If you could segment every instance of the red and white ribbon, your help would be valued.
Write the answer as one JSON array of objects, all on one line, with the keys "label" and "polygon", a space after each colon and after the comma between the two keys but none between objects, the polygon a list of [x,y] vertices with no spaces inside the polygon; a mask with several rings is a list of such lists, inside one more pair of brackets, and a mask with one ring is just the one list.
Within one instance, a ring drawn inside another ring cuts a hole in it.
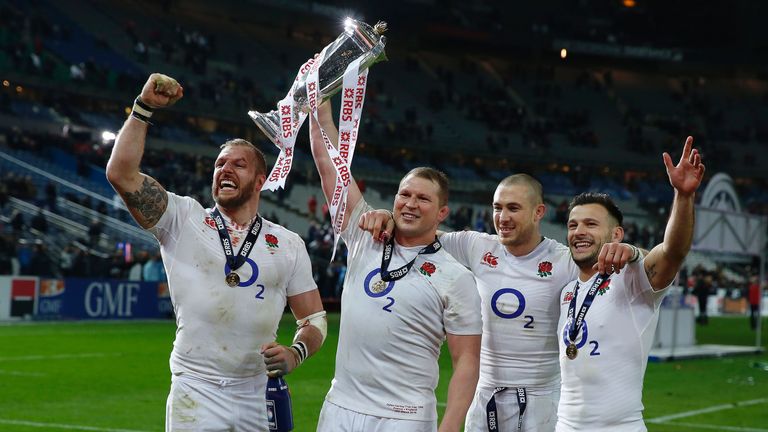
[{"label": "red and white ribbon", "polygon": [[296,109],[293,97],[296,86],[295,83],[314,65],[319,63],[315,57],[304,63],[299,70],[295,79],[294,84],[288,94],[283,100],[279,101],[277,107],[280,120],[280,129],[276,146],[280,149],[280,153],[262,189],[265,190],[275,191],[280,188],[284,188],[286,179],[292,167],[294,148],[297,134],[307,117],[307,113],[300,110],[296,114],[295,109]]},{"label": "red and white ribbon", "polygon": [[[334,258],[339,234],[343,225],[346,209],[346,203],[349,184],[352,178],[350,167],[356,144],[361,117],[367,80],[367,70],[358,74],[362,57],[349,64],[343,76],[342,101],[339,120],[338,150],[332,143],[322,126],[319,129],[329,157],[335,169],[337,175],[334,190],[330,198],[329,211],[334,232],[334,245],[331,260]],[[320,126],[317,115],[318,67],[313,66],[310,70],[306,83],[307,87],[307,93],[311,114]]]},{"label": "red and white ribbon", "polygon": [[[363,58],[359,58],[348,65],[343,77],[342,100],[339,117],[339,149],[335,147],[322,127],[319,128],[327,151],[337,173],[334,191],[329,202],[329,208],[334,234],[334,246],[331,261],[334,257],[339,234],[343,225],[349,184],[352,178],[350,168],[358,136],[366,90],[368,70],[358,73]],[[278,112],[280,119],[280,130],[276,145],[280,149],[280,153],[262,189],[273,191],[283,187],[292,166],[294,149],[297,133],[308,114],[302,111],[297,112],[293,98],[296,88],[295,84],[307,72],[307,77],[305,82],[309,111],[319,125],[317,112],[320,87],[319,82],[319,68],[325,57],[325,48],[318,56],[305,62],[298,71],[294,84],[286,97],[278,103]]]}]

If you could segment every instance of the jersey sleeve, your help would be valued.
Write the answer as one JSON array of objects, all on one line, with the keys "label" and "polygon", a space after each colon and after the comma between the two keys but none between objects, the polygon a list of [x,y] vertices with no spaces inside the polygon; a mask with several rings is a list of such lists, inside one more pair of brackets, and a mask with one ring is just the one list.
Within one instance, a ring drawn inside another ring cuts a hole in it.
[{"label": "jersey sleeve", "polygon": [[475,280],[472,274],[468,271],[463,271],[455,280],[453,284],[446,292],[443,300],[445,305],[443,313],[443,320],[446,332],[455,335],[474,335],[482,333],[482,328],[480,298],[477,289]]},{"label": "jersey sleeve", "polygon": [[346,243],[348,250],[348,259],[351,261],[355,259],[359,256],[359,249],[365,242],[367,236],[369,241],[372,241],[372,234],[358,227],[358,220],[362,214],[373,209],[364,199],[361,199],[353,210],[346,215],[348,219],[346,228],[340,234]]},{"label": "jersey sleeve", "polygon": [[173,244],[179,243],[175,240],[177,240],[186,222],[189,218],[189,215],[195,205],[200,206],[194,199],[177,195],[171,192],[167,192],[168,202],[165,212],[154,226],[147,230],[153,234],[164,247],[169,247]]},{"label": "jersey sleeve", "polygon": [[459,231],[455,232],[445,233],[439,237],[439,239],[444,249],[451,255],[461,264],[466,267],[470,267],[472,261],[471,257],[474,256],[474,247],[478,242],[482,235],[481,233],[472,231]]},{"label": "jersey sleeve", "polygon": [[630,302],[635,303],[639,302],[651,305],[655,308],[659,306],[663,298],[668,291],[669,286],[657,291],[653,289],[646,273],[644,265],[644,258],[634,263],[627,264],[627,286]]},{"label": "jersey sleeve", "polygon": [[312,275],[310,259],[304,241],[296,234],[293,240],[295,257],[293,261],[293,269],[286,288],[286,295],[290,297],[296,295],[316,289],[317,287]]}]

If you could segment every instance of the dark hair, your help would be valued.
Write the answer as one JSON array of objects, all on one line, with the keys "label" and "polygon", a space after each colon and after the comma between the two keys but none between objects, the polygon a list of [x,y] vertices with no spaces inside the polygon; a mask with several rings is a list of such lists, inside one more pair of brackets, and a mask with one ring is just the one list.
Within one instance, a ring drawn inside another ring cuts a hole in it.
[{"label": "dark hair", "polygon": [[253,151],[255,160],[256,174],[267,174],[267,170],[265,158],[264,153],[247,140],[236,138],[227,141],[219,147],[222,150],[229,147],[240,146],[249,148]]},{"label": "dark hair", "polygon": [[621,211],[609,195],[604,193],[589,192],[585,192],[574,197],[570,203],[568,209],[569,216],[575,206],[590,204],[597,204],[603,206],[616,221],[619,227],[623,225],[623,215]]},{"label": "dark hair", "polygon": [[532,197],[534,200],[534,204],[540,204],[544,203],[543,192],[543,188],[540,182],[528,174],[520,173],[508,176],[501,181],[498,186],[503,187],[517,185],[523,185],[528,187],[532,193]]},{"label": "dark hair", "polygon": [[432,181],[438,185],[438,193],[439,203],[441,206],[447,204],[449,193],[449,181],[447,175],[443,172],[430,167],[415,167],[402,178],[404,179],[409,176],[420,177]]}]

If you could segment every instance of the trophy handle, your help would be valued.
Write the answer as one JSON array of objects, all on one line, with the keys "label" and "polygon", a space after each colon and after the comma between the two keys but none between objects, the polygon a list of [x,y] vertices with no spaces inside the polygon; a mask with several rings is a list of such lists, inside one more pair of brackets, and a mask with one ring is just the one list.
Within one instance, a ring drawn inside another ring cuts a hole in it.
[{"label": "trophy handle", "polygon": [[248,114],[265,135],[280,149],[280,145],[278,139],[280,120],[277,110],[273,110],[267,113],[263,113],[255,111],[249,111]]},{"label": "trophy handle", "polygon": [[[348,18],[345,22],[345,31],[333,42],[326,47],[326,56],[319,67],[319,88],[318,94],[320,102],[325,101],[342,89],[344,71],[355,58],[363,57],[357,72],[361,72],[378,62],[387,60],[384,50],[387,39],[382,35],[386,30],[386,23],[380,21],[373,27],[363,22]],[[261,113],[253,110],[247,113],[262,131],[278,148],[282,148],[279,142],[279,137],[282,132],[280,115],[276,109],[267,113]],[[309,111],[307,94],[305,84],[310,71],[307,70],[295,81],[290,92],[293,96],[294,118],[294,124],[298,124],[300,111],[305,113]]]}]

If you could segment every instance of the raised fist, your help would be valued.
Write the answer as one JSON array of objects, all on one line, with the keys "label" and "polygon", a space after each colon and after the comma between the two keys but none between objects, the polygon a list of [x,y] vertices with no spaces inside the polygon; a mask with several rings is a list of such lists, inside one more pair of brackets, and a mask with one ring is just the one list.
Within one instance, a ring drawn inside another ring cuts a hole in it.
[{"label": "raised fist", "polygon": [[163,108],[171,106],[183,96],[183,87],[174,79],[166,75],[158,73],[152,73],[143,87],[140,96],[141,100],[146,104],[153,108]]}]

